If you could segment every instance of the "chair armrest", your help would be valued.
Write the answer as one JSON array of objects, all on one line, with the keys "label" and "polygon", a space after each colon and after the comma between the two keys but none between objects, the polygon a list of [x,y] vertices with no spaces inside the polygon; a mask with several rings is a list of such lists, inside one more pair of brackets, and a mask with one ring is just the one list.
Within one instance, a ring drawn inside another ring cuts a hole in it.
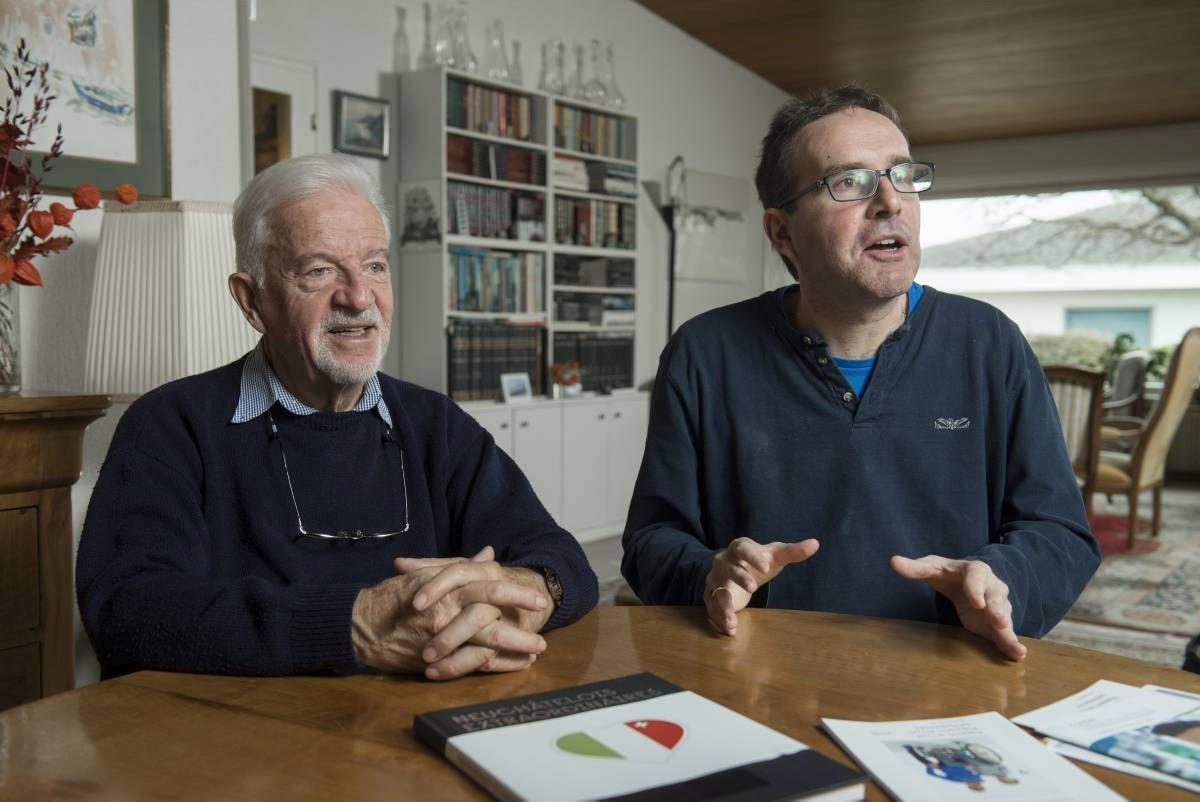
[{"label": "chair armrest", "polygon": [[1144,420],[1140,418],[1125,416],[1113,416],[1104,418],[1100,421],[1102,426],[1121,429],[1124,434],[1134,433],[1140,431],[1144,425]]},{"label": "chair armrest", "polygon": [[1141,398],[1141,393],[1136,393],[1121,399],[1113,399],[1102,401],[1101,406],[1102,410],[1122,408],[1132,404]]}]

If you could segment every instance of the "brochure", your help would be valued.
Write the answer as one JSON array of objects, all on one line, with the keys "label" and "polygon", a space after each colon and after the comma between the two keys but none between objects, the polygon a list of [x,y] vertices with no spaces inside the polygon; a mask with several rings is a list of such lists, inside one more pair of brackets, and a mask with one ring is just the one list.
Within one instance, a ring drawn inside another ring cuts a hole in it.
[{"label": "brochure", "polygon": [[1099,766],[1146,779],[1167,784],[1200,794],[1200,783],[1194,783],[1135,764],[1112,758],[1098,752],[1044,736],[1040,739],[1051,750],[1065,757]]},{"label": "brochure", "polygon": [[1137,687],[1101,679],[1085,690],[1050,705],[1019,716],[1013,721],[1052,738],[1084,747],[1112,758],[1139,765],[1192,782],[1200,782],[1200,696],[1157,686]]},{"label": "brochure", "polygon": [[944,800],[1002,800],[1006,802],[1068,802],[1085,799],[1091,802],[1107,802],[1124,799],[1072,763],[1054,753],[998,713],[991,712],[952,718],[876,722],[823,719],[824,728],[896,799],[906,802],[940,802]]},{"label": "brochure", "polygon": [[418,714],[413,724],[416,735],[499,799],[564,800],[615,798],[626,800],[719,799],[808,799],[835,802],[865,798],[864,775],[812,750],[804,744],[652,674],[645,673],[538,694]]}]

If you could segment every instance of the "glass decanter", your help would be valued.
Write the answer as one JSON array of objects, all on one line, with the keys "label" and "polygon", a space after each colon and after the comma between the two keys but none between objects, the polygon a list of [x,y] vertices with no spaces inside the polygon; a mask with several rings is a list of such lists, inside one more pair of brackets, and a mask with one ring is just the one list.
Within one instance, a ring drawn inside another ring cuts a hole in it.
[{"label": "glass decanter", "polygon": [[410,48],[406,28],[406,9],[401,6],[395,6],[396,18],[396,27],[393,38],[393,72],[400,73],[409,71],[411,67]]},{"label": "glass decanter", "polygon": [[614,44],[609,42],[607,48],[607,65],[605,82],[607,91],[607,99],[608,105],[616,109],[624,109],[626,104],[626,99],[617,84],[615,74]]},{"label": "glass decanter", "polygon": [[424,31],[422,48],[417,60],[417,69],[425,69],[434,66],[437,62],[434,54],[431,6],[427,1],[423,6],[423,25]]},{"label": "glass decanter", "polygon": [[486,37],[484,53],[484,74],[490,78],[503,81],[509,79],[505,41],[502,23],[500,19],[496,19],[486,27],[485,35]]},{"label": "glass decanter", "polygon": [[521,53],[520,55],[521,43],[517,40],[513,40],[512,45],[512,57],[509,63],[508,72],[508,80],[512,83],[519,86],[523,86],[523,71],[521,65]]},{"label": "glass decanter", "polygon": [[591,77],[583,86],[584,99],[596,105],[604,105],[607,93],[605,85],[602,79],[604,69],[599,39],[592,39],[590,61]]},{"label": "glass decanter", "polygon": [[565,94],[569,97],[582,100],[587,98],[583,80],[584,48],[582,44],[575,42],[572,46],[574,57],[574,69],[566,85]]}]

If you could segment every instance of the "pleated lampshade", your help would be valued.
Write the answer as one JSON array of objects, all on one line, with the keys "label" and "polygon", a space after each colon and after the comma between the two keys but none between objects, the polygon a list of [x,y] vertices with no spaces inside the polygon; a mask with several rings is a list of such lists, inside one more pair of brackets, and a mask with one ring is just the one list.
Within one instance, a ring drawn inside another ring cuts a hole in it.
[{"label": "pleated lampshade", "polygon": [[128,207],[106,205],[103,216],[88,337],[84,384],[86,391],[119,395],[140,395],[166,382],[227,364],[253,348],[259,336],[243,318],[227,288],[227,277],[236,269],[231,204],[184,201],[144,201]]}]

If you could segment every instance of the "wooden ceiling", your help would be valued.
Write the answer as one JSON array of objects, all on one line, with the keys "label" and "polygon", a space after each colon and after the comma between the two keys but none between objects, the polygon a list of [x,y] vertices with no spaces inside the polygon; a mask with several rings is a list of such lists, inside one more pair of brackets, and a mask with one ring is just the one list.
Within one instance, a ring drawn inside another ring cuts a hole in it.
[{"label": "wooden ceiling", "polygon": [[914,143],[926,144],[1083,131],[1200,120],[1200,0],[638,0],[646,8],[788,92],[796,94],[855,81],[882,94],[896,106]]}]

